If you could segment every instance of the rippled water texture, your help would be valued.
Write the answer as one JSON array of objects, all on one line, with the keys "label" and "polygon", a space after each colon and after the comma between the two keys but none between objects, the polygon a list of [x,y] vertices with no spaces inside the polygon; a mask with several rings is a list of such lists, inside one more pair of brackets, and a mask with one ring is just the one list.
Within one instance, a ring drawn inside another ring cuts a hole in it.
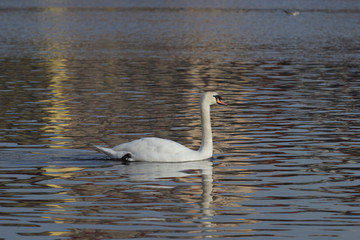
[{"label": "rippled water texture", "polygon": [[[360,131],[360,2],[355,0],[313,1],[258,0],[248,1],[36,1],[1,0],[0,8],[0,239],[154,239],[231,238],[262,239],[358,239],[360,235],[359,135]],[[109,160],[94,149],[94,145],[110,146],[147,136],[154,136],[171,139],[195,149],[200,145],[201,133],[198,104],[200,92],[216,89],[229,106],[215,106],[211,112],[214,138],[214,156],[212,160],[184,163],[123,163]]]}]

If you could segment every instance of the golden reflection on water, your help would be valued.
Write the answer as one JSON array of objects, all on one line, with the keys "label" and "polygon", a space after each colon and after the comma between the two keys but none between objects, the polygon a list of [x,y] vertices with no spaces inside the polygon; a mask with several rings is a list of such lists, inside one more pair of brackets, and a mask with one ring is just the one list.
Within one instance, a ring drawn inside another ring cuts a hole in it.
[{"label": "golden reflection on water", "polygon": [[42,100],[42,102],[47,103],[48,107],[44,107],[44,110],[49,114],[43,118],[44,121],[50,123],[49,125],[45,125],[41,127],[42,131],[49,135],[49,140],[54,142],[56,144],[50,144],[49,147],[54,148],[60,148],[65,145],[69,145],[72,141],[70,137],[64,137],[63,135],[69,125],[68,121],[71,121],[70,113],[69,109],[65,106],[66,100],[64,95],[63,82],[68,80],[66,60],[64,59],[53,59],[48,62],[47,75],[50,76],[50,81],[49,88],[51,92],[51,97],[45,100]]},{"label": "golden reflection on water", "polygon": [[[66,104],[68,100],[65,95],[64,83],[69,80],[68,71],[68,62],[65,56],[65,54],[71,46],[71,42],[69,42],[69,36],[71,33],[67,31],[60,31],[68,24],[64,22],[63,14],[66,10],[65,8],[47,7],[37,15],[38,18],[39,26],[43,26],[41,38],[34,39],[35,44],[39,45],[42,53],[44,53],[45,63],[45,74],[48,79],[49,83],[48,87],[50,94],[48,98],[40,102],[45,104],[44,111],[48,113],[43,119],[48,124],[41,127],[44,135],[51,142],[48,146],[52,148],[61,148],[72,143],[71,136],[64,137],[64,133],[65,133],[70,121],[72,120],[70,111]],[[50,29],[47,22],[51,22],[52,26]]]},{"label": "golden reflection on water", "polygon": [[[44,175],[46,175],[54,177],[69,178],[79,175],[75,172],[83,170],[86,168],[78,167],[66,167],[58,168],[54,165],[50,165],[45,168],[42,169],[45,171]],[[55,185],[51,185],[57,187],[62,188],[61,186]]]}]

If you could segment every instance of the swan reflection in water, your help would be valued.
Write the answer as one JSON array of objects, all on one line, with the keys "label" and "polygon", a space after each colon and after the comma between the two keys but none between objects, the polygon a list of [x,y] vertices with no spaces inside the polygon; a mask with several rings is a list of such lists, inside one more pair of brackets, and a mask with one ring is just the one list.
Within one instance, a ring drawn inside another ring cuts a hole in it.
[{"label": "swan reflection in water", "polygon": [[[162,188],[166,189],[176,189],[173,193],[178,195],[172,197],[180,199],[190,204],[194,204],[193,199],[189,200],[190,197],[194,195],[201,195],[199,206],[200,207],[203,219],[210,219],[213,214],[211,208],[213,197],[212,199],[213,183],[213,161],[209,159],[208,160],[188,162],[170,163],[131,162],[119,169],[116,173],[120,176],[127,177],[128,181],[141,183],[141,188],[154,188],[158,189]],[[186,192],[190,188],[192,191],[185,194],[181,187],[183,187],[185,182]],[[170,180],[170,184],[161,184],[161,181],[165,181]]]}]

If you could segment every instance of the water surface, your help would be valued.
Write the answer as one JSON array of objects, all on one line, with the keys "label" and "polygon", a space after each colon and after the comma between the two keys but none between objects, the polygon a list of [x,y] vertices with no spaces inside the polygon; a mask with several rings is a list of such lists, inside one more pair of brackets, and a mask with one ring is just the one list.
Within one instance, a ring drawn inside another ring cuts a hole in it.
[{"label": "water surface", "polygon": [[[1,1],[0,6],[0,102],[0,227],[2,239],[190,239],[194,238],[305,239],[358,239],[360,222],[359,202],[360,62],[360,4],[356,1],[220,1],[150,1],[109,1],[63,1]],[[229,106],[215,106],[211,111],[214,139],[214,158],[209,160],[185,163],[123,163],[109,160],[94,149],[94,145],[111,146],[143,137],[154,136],[171,139],[195,149],[200,146],[201,132],[198,105],[200,92],[217,90]],[[288,15],[284,10],[299,11],[297,16]]]}]

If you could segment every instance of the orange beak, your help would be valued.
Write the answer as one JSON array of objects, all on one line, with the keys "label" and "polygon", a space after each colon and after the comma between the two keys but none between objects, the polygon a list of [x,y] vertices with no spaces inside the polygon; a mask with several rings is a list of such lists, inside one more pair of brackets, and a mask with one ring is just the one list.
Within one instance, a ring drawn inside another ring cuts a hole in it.
[{"label": "orange beak", "polygon": [[216,99],[217,104],[222,105],[228,105],[224,102],[219,98]]}]

